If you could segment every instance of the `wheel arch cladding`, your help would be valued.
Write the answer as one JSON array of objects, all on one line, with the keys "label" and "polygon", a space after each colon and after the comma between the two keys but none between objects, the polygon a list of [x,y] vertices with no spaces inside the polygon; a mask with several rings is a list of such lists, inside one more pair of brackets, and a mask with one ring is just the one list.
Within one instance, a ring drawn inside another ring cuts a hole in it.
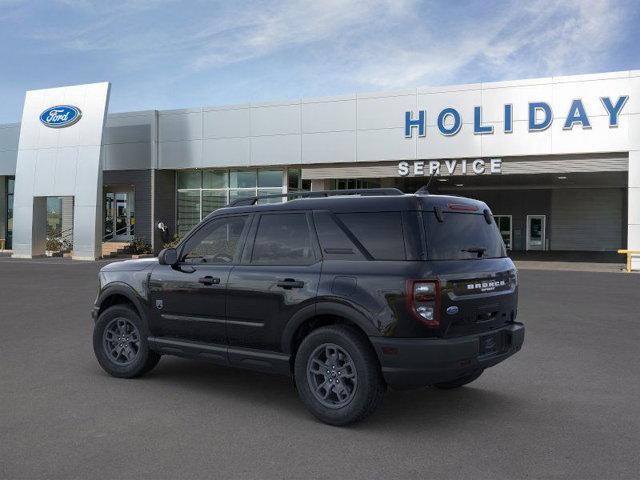
[{"label": "wheel arch cladding", "polygon": [[100,294],[97,303],[99,306],[99,315],[108,308],[115,305],[130,305],[136,313],[146,322],[146,314],[140,302],[136,297],[133,291],[129,288],[123,285],[115,285],[105,288]]}]

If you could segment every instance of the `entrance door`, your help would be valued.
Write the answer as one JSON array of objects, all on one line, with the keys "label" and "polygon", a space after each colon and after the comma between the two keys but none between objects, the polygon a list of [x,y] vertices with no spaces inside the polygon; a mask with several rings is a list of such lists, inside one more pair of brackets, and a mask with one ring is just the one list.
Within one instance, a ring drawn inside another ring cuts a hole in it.
[{"label": "entrance door", "polygon": [[512,250],[512,215],[494,215],[494,218],[506,247],[508,250]]},{"label": "entrance door", "polygon": [[111,189],[105,192],[105,198],[104,202],[105,214],[104,241],[129,241],[134,237],[135,219],[133,208],[133,200],[134,196],[132,191],[125,191],[118,189]]},{"label": "entrance door", "polygon": [[527,215],[527,227],[526,250],[537,250],[541,251],[546,249],[545,241],[546,237],[546,215]]}]

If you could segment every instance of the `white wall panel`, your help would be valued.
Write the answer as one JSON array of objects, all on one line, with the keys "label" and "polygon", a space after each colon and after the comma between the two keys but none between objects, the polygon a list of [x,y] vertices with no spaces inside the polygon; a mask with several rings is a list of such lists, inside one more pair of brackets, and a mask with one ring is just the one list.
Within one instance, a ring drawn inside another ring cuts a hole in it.
[{"label": "white wall panel", "polygon": [[404,138],[404,127],[398,128],[390,128],[379,130],[359,130],[357,133],[357,161],[374,161],[404,159],[412,159],[416,158],[416,136],[410,139]]},{"label": "white wall panel", "polygon": [[251,165],[251,140],[248,138],[224,138],[222,139],[207,139],[203,141],[203,153],[202,168],[214,167],[247,166]]},{"label": "white wall panel", "polygon": [[106,144],[104,147],[104,170],[134,170],[147,169],[151,168],[151,152],[152,144],[148,143],[117,143],[113,144]]},{"label": "white wall panel", "polygon": [[578,153],[627,151],[629,143],[629,132],[628,134],[629,122],[627,117],[621,117],[617,128],[613,128],[609,127],[609,120],[608,116],[590,117],[592,129],[584,129],[578,125],[574,126],[572,130],[563,130],[563,123],[562,119],[555,119],[550,128],[552,135],[552,153],[556,154],[571,153]]},{"label": "white wall panel", "polygon": [[440,133],[437,127],[433,126],[427,126],[426,137],[417,137],[417,158],[451,158],[451,152],[455,151],[457,157],[472,157],[481,155],[481,138],[477,135],[470,134],[473,129],[472,125],[463,125],[457,135],[445,136]]},{"label": "white wall panel", "polygon": [[552,153],[552,134],[550,129],[537,132],[528,132],[528,120],[523,120],[513,122],[513,133],[504,133],[504,123],[491,123],[494,127],[494,135],[479,135],[482,147],[482,156],[501,156],[524,155],[546,155]]},{"label": "white wall panel", "polygon": [[414,94],[383,97],[374,97],[362,98],[358,97],[357,102],[357,128],[360,130],[367,130],[393,128],[402,128],[400,137],[404,137],[404,123],[406,111],[415,111],[418,109],[417,96]]},{"label": "white wall panel", "polygon": [[307,133],[330,132],[356,129],[356,98],[349,100],[308,103],[302,103],[302,132]]},{"label": "white wall panel", "polygon": [[189,112],[169,113],[160,113],[158,118],[159,126],[159,141],[163,142],[202,139],[202,111],[187,111]]},{"label": "white wall panel", "polygon": [[159,168],[200,168],[202,165],[202,140],[194,140],[190,141],[160,142],[158,146],[159,152]]},{"label": "white wall panel", "polygon": [[268,105],[251,107],[251,130],[250,134],[254,136],[288,134],[299,134],[301,130],[300,120],[301,112],[301,105],[298,103],[290,105]]},{"label": "white wall panel", "polygon": [[304,134],[302,138],[302,162],[306,164],[337,162],[356,162],[356,131],[345,131],[343,132],[332,132],[308,134]]},{"label": "white wall panel", "polygon": [[437,117],[442,110],[448,107],[454,108],[460,113],[463,124],[469,124],[473,125],[474,117],[474,107],[480,105],[482,93],[480,89],[480,83],[474,86],[470,86],[471,89],[467,90],[445,92],[427,93],[420,89],[418,91],[418,110],[426,110],[427,125],[437,125]]},{"label": "white wall panel", "polygon": [[301,163],[301,144],[300,135],[271,135],[267,136],[255,137],[251,139],[251,165],[270,165],[297,164]]},{"label": "white wall panel", "polygon": [[[543,101],[548,103],[552,103],[553,93],[553,88],[551,83],[543,83],[546,81],[551,82],[551,79],[540,79],[540,83],[516,86],[495,86],[493,83],[483,84],[482,97],[482,114],[484,122],[504,122],[504,105],[509,104],[513,105],[513,119],[516,121],[528,121],[528,103]],[[502,85],[506,82],[499,82]]]},{"label": "white wall panel", "polygon": [[220,138],[245,137],[249,135],[251,131],[251,114],[249,108],[242,108],[238,109],[205,110],[203,113],[203,138]]}]

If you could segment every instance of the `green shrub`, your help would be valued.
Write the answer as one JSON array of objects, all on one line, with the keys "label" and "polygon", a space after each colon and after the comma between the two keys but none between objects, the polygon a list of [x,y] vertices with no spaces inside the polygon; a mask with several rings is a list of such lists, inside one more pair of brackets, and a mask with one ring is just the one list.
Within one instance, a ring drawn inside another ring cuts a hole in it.
[{"label": "green shrub", "polygon": [[168,241],[163,244],[163,248],[176,248],[176,247],[181,240],[183,238],[176,234],[175,234],[172,239]]}]

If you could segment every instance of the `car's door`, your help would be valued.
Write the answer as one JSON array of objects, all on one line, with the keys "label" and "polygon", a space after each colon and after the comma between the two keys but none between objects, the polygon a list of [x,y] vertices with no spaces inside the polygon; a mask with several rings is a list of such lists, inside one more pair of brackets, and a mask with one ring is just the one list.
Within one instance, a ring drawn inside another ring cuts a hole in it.
[{"label": "car's door", "polygon": [[250,216],[245,214],[227,216],[215,218],[205,224],[189,237],[178,253],[180,262],[175,266],[161,265],[154,268],[150,280],[150,294],[152,315],[150,327],[153,335],[163,337],[195,341],[213,344],[227,344],[225,320],[226,289],[230,271],[239,260],[243,243],[249,224]]},{"label": "car's door", "polygon": [[314,303],[317,291],[321,268],[321,257],[310,213],[293,211],[256,214],[244,251],[241,264],[233,268],[228,283],[227,310],[227,331],[230,346],[279,351],[283,328],[289,319],[301,309]]}]

